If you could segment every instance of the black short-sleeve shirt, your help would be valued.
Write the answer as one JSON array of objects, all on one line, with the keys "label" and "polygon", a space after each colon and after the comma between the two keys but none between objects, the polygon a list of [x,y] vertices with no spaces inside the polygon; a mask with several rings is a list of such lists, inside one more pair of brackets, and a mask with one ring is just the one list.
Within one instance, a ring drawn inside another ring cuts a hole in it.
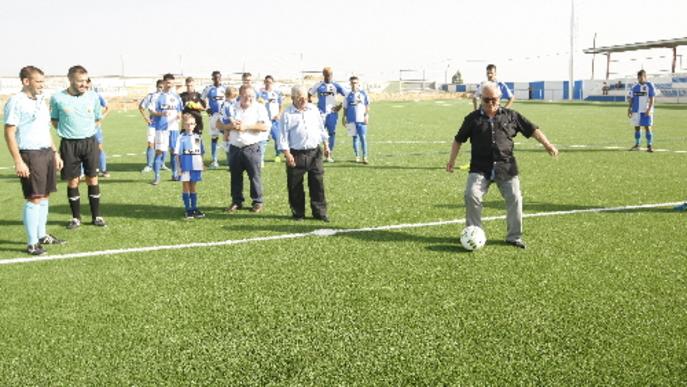
[{"label": "black short-sleeve shirt", "polygon": [[516,111],[500,107],[492,120],[480,109],[474,111],[465,117],[463,123],[455,137],[455,142],[464,143],[470,140],[472,152],[470,166],[470,172],[485,174],[488,178],[493,176],[498,179],[506,179],[516,176],[518,172],[516,161],[513,154],[514,145],[513,140],[518,132],[529,138],[538,127]]}]

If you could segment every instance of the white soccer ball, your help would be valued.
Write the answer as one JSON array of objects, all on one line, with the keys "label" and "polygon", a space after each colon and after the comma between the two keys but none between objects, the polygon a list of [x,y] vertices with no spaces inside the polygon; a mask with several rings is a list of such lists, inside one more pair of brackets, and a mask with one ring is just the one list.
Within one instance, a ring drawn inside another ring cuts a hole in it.
[{"label": "white soccer ball", "polygon": [[486,236],[484,232],[480,227],[476,226],[469,226],[465,227],[461,233],[460,240],[461,244],[465,249],[470,251],[477,250],[481,248],[485,245],[486,241]]}]

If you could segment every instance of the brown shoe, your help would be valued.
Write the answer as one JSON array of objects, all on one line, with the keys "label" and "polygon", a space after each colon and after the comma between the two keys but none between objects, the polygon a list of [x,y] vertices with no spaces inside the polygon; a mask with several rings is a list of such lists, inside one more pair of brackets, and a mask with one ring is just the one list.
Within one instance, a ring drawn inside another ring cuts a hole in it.
[{"label": "brown shoe", "polygon": [[261,203],[255,203],[250,210],[250,211],[254,213],[258,213],[262,211],[263,209],[263,204]]},{"label": "brown shoe", "polygon": [[232,203],[230,207],[226,209],[226,211],[232,213],[237,211],[241,209],[242,209],[242,205],[237,203]]}]

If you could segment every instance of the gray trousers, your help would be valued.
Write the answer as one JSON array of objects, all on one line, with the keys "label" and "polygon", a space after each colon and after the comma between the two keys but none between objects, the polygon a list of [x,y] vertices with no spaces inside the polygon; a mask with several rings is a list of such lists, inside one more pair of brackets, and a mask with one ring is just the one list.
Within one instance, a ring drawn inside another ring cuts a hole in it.
[{"label": "gray trousers", "polygon": [[[522,238],[523,230],[522,195],[520,189],[520,184],[519,177],[515,176],[509,180],[501,181],[495,181],[506,203],[507,214],[506,218],[507,222],[507,241],[515,241]],[[492,182],[483,175],[478,173],[469,173],[464,196],[466,209],[466,225],[471,226],[473,225],[482,228],[481,217],[483,205],[482,200]]]}]

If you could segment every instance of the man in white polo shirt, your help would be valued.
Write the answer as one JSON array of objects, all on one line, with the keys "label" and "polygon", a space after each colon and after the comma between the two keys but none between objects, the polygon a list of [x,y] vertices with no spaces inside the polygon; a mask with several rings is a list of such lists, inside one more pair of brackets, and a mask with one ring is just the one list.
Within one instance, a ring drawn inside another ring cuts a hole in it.
[{"label": "man in white polo shirt", "polygon": [[263,208],[263,199],[261,179],[261,156],[260,143],[264,138],[264,133],[268,128],[269,116],[264,105],[255,102],[256,94],[252,86],[244,85],[239,88],[239,102],[233,107],[233,116],[229,117],[229,124],[223,124],[220,119],[217,124],[219,129],[230,131],[229,138],[230,149],[229,153],[230,157],[229,162],[231,178],[231,189],[232,203],[227,211],[234,212],[242,208],[244,200],[243,191],[243,172],[247,172],[250,182],[250,192],[252,203],[251,212],[260,212]]}]

